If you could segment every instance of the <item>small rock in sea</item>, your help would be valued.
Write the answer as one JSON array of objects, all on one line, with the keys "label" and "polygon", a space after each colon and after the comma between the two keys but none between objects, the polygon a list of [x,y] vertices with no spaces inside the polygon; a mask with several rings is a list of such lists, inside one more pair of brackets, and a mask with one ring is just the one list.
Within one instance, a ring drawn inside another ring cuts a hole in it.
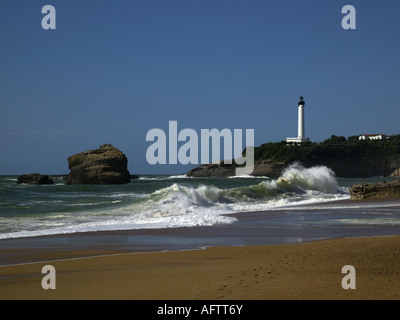
[{"label": "small rock in sea", "polygon": [[50,179],[48,175],[42,175],[38,173],[33,173],[31,174],[25,174],[18,177],[17,183],[20,184],[42,185],[50,184],[54,184],[54,181]]}]

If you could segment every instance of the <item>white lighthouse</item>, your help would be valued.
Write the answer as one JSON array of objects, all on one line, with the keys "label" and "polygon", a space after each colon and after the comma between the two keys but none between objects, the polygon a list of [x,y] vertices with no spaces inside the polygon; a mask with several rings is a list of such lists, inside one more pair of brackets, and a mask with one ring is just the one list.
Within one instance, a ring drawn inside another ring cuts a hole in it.
[{"label": "white lighthouse", "polygon": [[302,97],[301,95],[300,100],[298,103],[298,138],[303,138],[305,137],[304,122],[304,107],[305,103],[303,99],[303,95]]},{"label": "white lighthouse", "polygon": [[299,144],[310,141],[308,140],[310,139],[305,137],[305,131],[304,112],[304,106],[305,104],[303,96],[300,96],[300,100],[298,103],[298,137],[296,138],[286,138],[286,142],[289,143],[299,143]]}]

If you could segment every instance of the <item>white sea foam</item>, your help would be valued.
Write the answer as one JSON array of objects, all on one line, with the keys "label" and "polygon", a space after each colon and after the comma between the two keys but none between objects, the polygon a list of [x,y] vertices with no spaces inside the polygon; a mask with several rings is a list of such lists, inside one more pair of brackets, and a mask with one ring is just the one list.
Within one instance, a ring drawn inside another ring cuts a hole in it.
[{"label": "white sea foam", "polygon": [[167,178],[170,179],[183,179],[190,178],[192,177],[185,175],[187,174],[183,174],[181,175],[172,175]]},{"label": "white sea foam", "polygon": [[256,176],[244,174],[245,175],[240,175],[230,176],[227,178],[232,179],[270,179],[270,177],[266,176]]},{"label": "white sea foam", "polygon": [[158,177],[151,177],[145,176],[141,176],[137,179],[139,180],[154,181],[160,180],[160,178]]},{"label": "white sea foam", "polygon": [[187,174],[183,174],[181,175],[174,175],[156,176],[139,176],[138,180],[153,181],[164,180],[179,179],[183,179],[192,178],[186,175]]}]

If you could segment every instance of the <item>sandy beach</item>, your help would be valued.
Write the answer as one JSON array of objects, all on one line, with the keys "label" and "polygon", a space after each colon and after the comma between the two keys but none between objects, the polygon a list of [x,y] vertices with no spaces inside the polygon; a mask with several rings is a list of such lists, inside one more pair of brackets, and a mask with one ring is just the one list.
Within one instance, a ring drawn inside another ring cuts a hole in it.
[{"label": "sandy beach", "polygon": [[[245,246],[237,247],[213,247],[202,250],[150,253],[108,252],[102,251],[102,256],[90,257],[100,252],[64,252],[63,256],[64,260],[56,260],[61,257],[53,252],[38,254],[39,263],[30,263],[0,267],[0,299],[169,299],[183,299],[187,300],[204,299],[220,300],[243,299],[374,299],[383,300],[400,298],[400,237],[396,236],[362,238],[336,239],[294,244]],[[44,276],[41,272],[42,267],[48,264],[54,265],[56,272],[56,290],[44,290],[40,284]],[[342,289],[342,280],[345,275],[340,272],[345,265],[353,265],[356,271],[356,289]]]},{"label": "sandy beach", "polygon": [[[347,300],[362,299],[387,300],[400,298],[400,229],[397,224],[391,225],[350,224],[338,225],[304,223],[299,218],[310,217],[333,209],[340,212],[355,204],[352,214],[359,209],[362,215],[368,212],[397,212],[398,200],[356,202],[340,201],[325,203],[310,211],[308,206],[276,212],[251,212],[236,214],[237,222],[232,224],[183,228],[151,229],[80,233],[10,239],[1,239],[0,244],[0,300],[23,299],[108,299],[151,300],[307,300],[333,299]],[[55,266],[56,289],[43,290],[42,279],[47,275],[40,272],[45,265]],[[355,289],[343,289],[342,280],[347,274],[342,274],[342,268],[348,264],[355,268]],[[297,223],[287,225],[274,223],[283,216]]]}]

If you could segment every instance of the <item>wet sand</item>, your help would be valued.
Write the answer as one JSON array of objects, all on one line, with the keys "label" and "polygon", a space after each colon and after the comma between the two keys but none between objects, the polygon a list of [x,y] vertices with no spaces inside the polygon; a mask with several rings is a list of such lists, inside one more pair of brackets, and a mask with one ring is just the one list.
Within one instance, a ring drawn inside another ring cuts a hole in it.
[{"label": "wet sand", "polygon": [[[51,253],[42,253],[38,258],[50,261],[0,267],[0,299],[168,299],[213,299],[252,299],[374,299],[383,300],[400,298],[400,236],[365,238],[337,239],[295,244],[269,245],[232,247],[215,247],[206,249],[175,252],[143,253],[114,253],[98,257],[75,258],[64,260],[52,260],[58,257]],[[40,284],[45,274],[41,274],[41,268],[46,264],[54,265],[56,272],[56,290],[44,290]],[[345,265],[353,265],[356,271],[355,277],[356,289],[342,289],[342,280],[345,275],[340,272]],[[75,252],[81,256],[95,255],[99,252]]]}]

